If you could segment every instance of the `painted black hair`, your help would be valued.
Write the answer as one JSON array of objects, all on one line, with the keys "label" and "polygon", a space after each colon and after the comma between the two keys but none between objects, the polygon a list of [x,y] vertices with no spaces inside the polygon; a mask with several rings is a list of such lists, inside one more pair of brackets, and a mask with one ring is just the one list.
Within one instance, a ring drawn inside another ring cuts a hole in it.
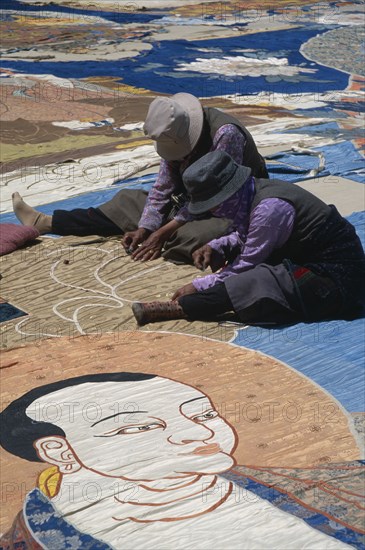
[{"label": "painted black hair", "polygon": [[32,419],[26,415],[25,411],[33,402],[43,396],[68,387],[79,385],[86,383],[105,382],[135,382],[152,379],[157,375],[150,374],[123,372],[117,373],[109,373],[86,375],[59,381],[35,388],[25,394],[12,402],[0,413],[0,443],[2,447],[12,454],[30,461],[42,462],[37,454],[33,444],[37,439],[48,436],[56,435],[66,437],[64,431],[59,427],[49,422],[37,421]]}]

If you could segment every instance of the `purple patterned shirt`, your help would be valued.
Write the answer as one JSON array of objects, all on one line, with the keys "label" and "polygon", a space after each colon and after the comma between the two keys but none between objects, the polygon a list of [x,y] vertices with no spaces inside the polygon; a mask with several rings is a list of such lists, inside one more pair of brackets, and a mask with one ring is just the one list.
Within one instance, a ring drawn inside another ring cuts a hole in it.
[{"label": "purple patterned shirt", "polygon": [[235,229],[229,234],[213,240],[208,244],[225,259],[231,253],[236,252],[235,258],[224,266],[219,272],[194,279],[193,284],[198,291],[204,290],[224,281],[228,277],[250,269],[268,259],[274,250],[282,247],[291,235],[295,219],[295,208],[285,200],[274,198],[263,199],[250,213],[250,208],[254,194],[254,179],[252,176],[244,186],[239,189],[235,194],[220,205],[214,212],[214,216],[233,219],[232,227]]},{"label": "purple patterned shirt", "polygon": [[[153,232],[160,228],[165,223],[165,217],[164,213],[173,193],[182,186],[182,178],[181,173],[193,162],[190,155],[181,161],[176,161],[168,162],[161,158],[159,173],[155,183],[151,189],[148,195],[145,207],[141,216],[138,226],[145,228]],[[246,139],[243,133],[235,125],[227,124],[219,128],[214,136],[212,146],[210,151],[221,150],[226,152],[239,164],[243,164],[243,157]],[[174,219],[184,223],[195,218],[188,213],[187,205],[184,205],[177,213]]]}]

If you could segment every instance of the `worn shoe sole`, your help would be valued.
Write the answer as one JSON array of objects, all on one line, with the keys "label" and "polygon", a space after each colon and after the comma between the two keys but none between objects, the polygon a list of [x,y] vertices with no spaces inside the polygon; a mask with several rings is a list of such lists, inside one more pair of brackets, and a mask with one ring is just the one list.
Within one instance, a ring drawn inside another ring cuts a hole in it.
[{"label": "worn shoe sole", "polygon": [[146,324],[147,322],[145,319],[145,314],[142,303],[136,302],[132,304],[132,311],[136,320],[138,324],[138,325],[142,326]]}]

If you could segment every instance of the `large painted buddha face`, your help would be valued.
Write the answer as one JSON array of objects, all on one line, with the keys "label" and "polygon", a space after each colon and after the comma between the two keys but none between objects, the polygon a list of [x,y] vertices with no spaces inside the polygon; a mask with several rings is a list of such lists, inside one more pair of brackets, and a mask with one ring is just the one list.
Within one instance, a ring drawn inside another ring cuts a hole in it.
[{"label": "large painted buddha face", "polygon": [[192,475],[211,474],[226,471],[235,464],[231,454],[237,441],[232,428],[218,413],[207,396],[193,387],[163,377],[155,377],[148,380],[133,382],[93,382],[65,388],[37,399],[28,407],[26,414],[34,420],[51,422],[62,428],[67,437],[51,436],[40,438],[35,444],[40,457],[47,462],[64,465],[63,473],[71,473],[81,467],[103,476],[133,480],[155,480],[163,478],[181,478]]}]

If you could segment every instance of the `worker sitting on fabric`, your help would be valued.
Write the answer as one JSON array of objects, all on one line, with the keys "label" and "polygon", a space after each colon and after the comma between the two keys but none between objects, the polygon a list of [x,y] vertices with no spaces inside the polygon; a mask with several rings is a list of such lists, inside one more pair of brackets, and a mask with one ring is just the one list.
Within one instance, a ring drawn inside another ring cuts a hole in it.
[{"label": "worker sitting on fabric", "polygon": [[252,176],[251,169],[238,164],[225,152],[215,151],[207,154],[187,169],[183,176],[185,186],[190,196],[188,211],[195,216],[210,211],[215,217],[227,217],[233,220],[234,230],[228,234],[213,240],[193,253],[194,265],[203,270],[210,266],[213,273],[196,279],[176,291],[171,302],[134,303],[133,310],[139,324],[174,318],[209,319],[233,310],[243,323],[282,323],[319,320],[334,317],[357,316],[365,305],[365,255],[354,227],[340,215],[334,206],[326,204],[312,194],[296,185],[278,180],[259,179]]},{"label": "worker sitting on fabric", "polygon": [[171,97],[157,97],[150,105],[144,127],[144,133],[155,142],[155,148],[161,159],[158,177],[149,194],[141,190],[129,189],[120,190],[111,200],[96,208],[65,210],[55,210],[52,216],[40,213],[25,203],[19,193],[13,194],[13,205],[15,214],[24,225],[35,226],[42,234],[50,232],[61,235],[99,235],[106,236],[124,234],[123,245],[135,260],[152,260],[161,256],[175,263],[191,262],[191,252],[212,239],[226,233],[230,223],[228,219],[213,217],[197,220],[186,210],[187,198],[182,179],[184,170],[209,151],[221,150],[230,154],[237,163],[251,167],[253,174],[258,177],[268,177],[264,160],[258,152],[251,134],[237,119],[215,108],[204,108],[196,97],[187,93],[178,93]]}]

